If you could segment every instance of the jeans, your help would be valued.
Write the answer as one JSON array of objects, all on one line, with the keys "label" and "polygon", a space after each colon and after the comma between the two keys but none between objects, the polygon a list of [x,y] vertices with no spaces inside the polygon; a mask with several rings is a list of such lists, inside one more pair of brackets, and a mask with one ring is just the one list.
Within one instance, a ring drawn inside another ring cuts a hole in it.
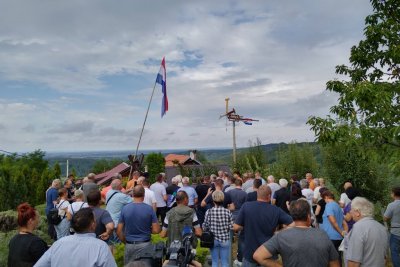
[{"label": "jeans", "polygon": [[395,234],[390,234],[390,245],[391,255],[393,267],[400,267],[400,255],[399,257],[400,249],[400,236],[394,235]]},{"label": "jeans", "polygon": [[216,239],[214,241],[214,246],[211,250],[212,262],[212,267],[218,267],[219,259],[221,262],[221,267],[227,267],[230,265],[229,262],[229,257],[230,249],[229,251],[230,245],[230,240],[223,242],[220,241]]},{"label": "jeans", "polygon": [[65,218],[57,225],[55,225],[55,229],[57,234],[57,240],[61,238],[69,235],[70,233],[70,221],[66,218]]}]

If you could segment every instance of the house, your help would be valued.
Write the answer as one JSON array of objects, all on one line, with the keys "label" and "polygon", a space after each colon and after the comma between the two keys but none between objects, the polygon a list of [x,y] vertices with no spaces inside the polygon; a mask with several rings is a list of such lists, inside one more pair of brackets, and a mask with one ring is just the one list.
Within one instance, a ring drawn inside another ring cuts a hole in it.
[{"label": "house", "polygon": [[122,175],[122,177],[124,177],[129,176],[131,165],[128,164],[124,162],[121,163],[110,170],[107,171],[96,175],[95,177],[95,181],[97,184],[98,185],[108,185],[111,181],[111,179],[115,173],[118,173]]},{"label": "house", "polygon": [[196,160],[196,151],[192,151],[191,150],[190,155],[172,154],[168,154],[165,158],[165,167],[170,167],[180,165],[202,165],[200,161]]}]

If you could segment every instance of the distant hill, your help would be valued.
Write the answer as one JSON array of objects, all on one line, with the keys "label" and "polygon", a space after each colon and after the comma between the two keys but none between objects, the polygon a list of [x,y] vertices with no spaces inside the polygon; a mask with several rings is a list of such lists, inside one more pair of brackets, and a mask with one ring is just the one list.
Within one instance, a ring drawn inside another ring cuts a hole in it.
[{"label": "distant hill", "polygon": [[[66,162],[69,161],[69,170],[75,169],[78,176],[84,176],[90,171],[97,160],[104,159],[121,159],[121,161],[128,161],[128,155],[133,153],[133,151],[124,150],[126,151],[93,151],[71,152],[50,152],[46,153],[46,158],[52,167],[57,161],[60,165],[62,174],[64,177],[66,173]],[[221,164],[223,163],[231,165],[232,161],[232,148],[218,148],[216,149],[196,149],[203,158],[204,156],[209,163]],[[279,149],[284,149],[289,145],[286,143],[273,143],[271,144],[261,145],[267,156],[268,163],[272,163],[276,161],[276,154]],[[153,152],[159,152],[165,155],[172,153],[179,154],[189,154],[189,149],[167,149],[165,150],[145,150],[140,152],[146,155]],[[250,148],[238,148],[237,151],[238,155],[246,152]],[[316,143],[296,143],[299,145],[306,145],[304,144],[316,145]]]}]

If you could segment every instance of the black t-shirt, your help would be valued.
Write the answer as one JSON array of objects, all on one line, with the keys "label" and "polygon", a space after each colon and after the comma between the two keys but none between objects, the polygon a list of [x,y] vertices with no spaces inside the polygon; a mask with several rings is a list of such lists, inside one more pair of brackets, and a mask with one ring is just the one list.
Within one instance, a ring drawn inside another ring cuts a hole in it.
[{"label": "black t-shirt", "polygon": [[290,201],[290,193],[286,188],[282,188],[278,190],[274,193],[275,205],[279,207],[287,213],[289,214],[289,211],[286,204],[287,201]]},{"label": "black t-shirt", "polygon": [[166,189],[166,193],[167,195],[171,195],[176,192],[177,192],[180,187],[179,186],[175,184],[173,184],[169,185]]},{"label": "black t-shirt", "polygon": [[[225,192],[223,192],[224,194],[224,198],[223,207],[226,208],[227,208],[228,204],[231,204],[232,202],[229,194]],[[210,194],[205,200],[205,201],[207,204],[207,208],[210,208],[214,206],[212,198],[212,194]]]},{"label": "black t-shirt", "polygon": [[257,191],[255,191],[248,193],[247,196],[246,202],[257,201]]},{"label": "black t-shirt", "polygon": [[322,224],[323,222],[323,214],[325,209],[326,203],[324,199],[320,199],[317,203],[321,208],[321,209],[318,215],[316,215],[316,219],[319,224]]},{"label": "black t-shirt", "polygon": [[210,185],[206,184],[201,184],[197,186],[196,186],[195,190],[198,195],[198,202],[200,206],[201,201],[204,199],[208,192],[208,190],[210,187]]},{"label": "black t-shirt", "polygon": [[8,263],[8,267],[24,267],[33,266],[46,251],[48,248],[46,242],[39,237],[33,234],[28,233],[26,234],[17,234],[10,240],[9,245]]}]

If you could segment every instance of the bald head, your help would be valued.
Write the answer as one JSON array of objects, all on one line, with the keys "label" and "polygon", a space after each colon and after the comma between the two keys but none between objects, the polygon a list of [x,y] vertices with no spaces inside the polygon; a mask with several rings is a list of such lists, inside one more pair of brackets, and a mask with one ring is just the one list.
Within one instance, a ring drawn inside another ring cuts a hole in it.
[{"label": "bald head", "polygon": [[93,173],[89,173],[87,177],[89,179],[93,181],[95,180],[95,174]]},{"label": "bald head", "polygon": [[269,186],[265,184],[259,187],[257,193],[257,200],[265,201],[269,201],[271,196],[271,190]]},{"label": "bald head", "polygon": [[141,185],[136,185],[133,190],[133,197],[136,198],[144,198],[145,192],[144,187]]},{"label": "bald head", "polygon": [[350,182],[346,182],[344,185],[344,188],[345,190],[353,186],[352,185]]},{"label": "bald head", "polygon": [[120,185],[122,185],[121,180],[117,179],[114,179],[111,183],[111,188],[114,190],[119,190],[123,187]]}]

